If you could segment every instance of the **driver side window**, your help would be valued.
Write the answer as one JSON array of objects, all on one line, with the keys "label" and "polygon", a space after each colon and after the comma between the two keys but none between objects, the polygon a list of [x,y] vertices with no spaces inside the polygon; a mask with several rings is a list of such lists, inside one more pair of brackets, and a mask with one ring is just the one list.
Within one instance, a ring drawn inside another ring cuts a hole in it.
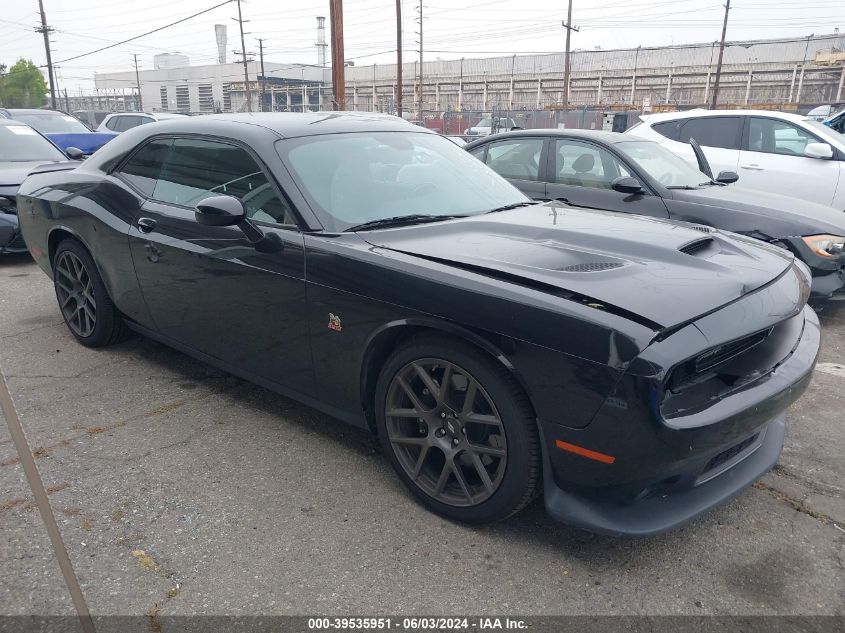
[{"label": "driver side window", "polygon": [[565,139],[555,141],[555,182],[562,184],[601,189],[611,189],[613,181],[620,177],[626,177],[631,175],[619,161],[611,154],[598,146],[578,141]]},{"label": "driver side window", "polygon": [[537,138],[524,138],[492,143],[488,146],[486,164],[503,177],[513,179],[533,181],[539,181],[540,161],[544,139],[539,137]]},{"label": "driver side window", "polygon": [[287,203],[278,196],[262,170],[244,149],[226,143],[201,139],[178,138],[173,141],[151,196],[154,200],[182,206],[193,207],[206,198],[217,195],[229,195],[239,198],[244,204],[247,217],[254,220],[279,224],[296,224],[296,220]]},{"label": "driver side window", "polygon": [[751,117],[749,121],[749,130],[748,147],[750,151],[795,156],[803,155],[807,144],[817,142],[818,139],[801,129],[787,122],[759,117]]}]

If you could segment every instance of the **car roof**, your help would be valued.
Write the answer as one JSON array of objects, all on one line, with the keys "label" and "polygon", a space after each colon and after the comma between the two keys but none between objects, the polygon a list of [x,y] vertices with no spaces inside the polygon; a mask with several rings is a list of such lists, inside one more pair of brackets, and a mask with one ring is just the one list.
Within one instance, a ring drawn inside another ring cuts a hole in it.
[{"label": "car roof", "polygon": [[0,118],[0,126],[18,126],[31,127],[27,123],[20,121],[14,119]]},{"label": "car roof", "polygon": [[770,110],[716,110],[695,109],[684,111],[659,113],[647,115],[641,115],[640,119],[648,123],[687,118],[723,116],[760,116],[796,122],[801,122],[809,120],[806,116],[797,114]]},{"label": "car roof", "polygon": [[[540,128],[536,129],[531,129],[508,131],[485,137],[473,142],[473,145],[480,145],[483,141],[487,142],[498,139],[505,139],[510,137],[543,136],[592,140],[612,144],[623,142],[630,142],[633,140],[631,136],[626,134],[601,130],[564,129],[550,128],[547,129]],[[635,139],[638,141],[653,142],[648,139]]]},{"label": "car roof", "polygon": [[65,112],[55,110],[39,109],[32,109],[4,108],[5,111],[12,115],[29,114],[54,114],[62,116],[68,116]]},{"label": "car roof", "polygon": [[143,126],[150,133],[207,133],[214,130],[215,125],[231,123],[263,127],[285,138],[360,131],[399,131],[436,134],[433,130],[413,125],[397,117],[377,113],[361,112],[330,111],[310,113],[231,113],[191,117],[173,117]]}]

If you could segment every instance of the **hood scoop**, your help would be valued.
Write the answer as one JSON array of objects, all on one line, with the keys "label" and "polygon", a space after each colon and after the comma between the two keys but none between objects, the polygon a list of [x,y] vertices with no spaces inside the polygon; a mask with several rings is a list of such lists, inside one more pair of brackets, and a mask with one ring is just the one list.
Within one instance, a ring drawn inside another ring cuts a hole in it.
[{"label": "hood scoop", "polygon": [[610,270],[622,267],[625,264],[618,262],[613,262],[602,261],[598,262],[588,262],[569,265],[556,269],[563,272],[580,273],[590,273]]},{"label": "hood scoop", "polygon": [[713,238],[707,237],[693,240],[682,245],[678,249],[679,251],[690,256],[697,256],[709,250],[716,245],[716,244]]}]

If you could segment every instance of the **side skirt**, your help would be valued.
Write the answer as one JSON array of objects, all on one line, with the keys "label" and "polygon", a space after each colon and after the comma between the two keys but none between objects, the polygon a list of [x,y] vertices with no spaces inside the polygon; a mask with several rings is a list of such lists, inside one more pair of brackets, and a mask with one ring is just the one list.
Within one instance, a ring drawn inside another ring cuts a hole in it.
[{"label": "side skirt", "polygon": [[313,397],[301,393],[237,367],[178,342],[157,332],[153,331],[127,319],[126,324],[130,329],[138,333],[221,370],[313,408],[349,424],[370,431],[363,410],[356,412],[347,411],[328,405]]}]

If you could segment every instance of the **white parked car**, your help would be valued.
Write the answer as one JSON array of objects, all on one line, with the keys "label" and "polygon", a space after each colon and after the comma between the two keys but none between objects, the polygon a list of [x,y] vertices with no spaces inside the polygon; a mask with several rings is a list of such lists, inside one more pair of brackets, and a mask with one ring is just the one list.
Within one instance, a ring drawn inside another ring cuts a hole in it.
[{"label": "white parked car", "polygon": [[685,112],[665,113],[641,116],[642,122],[629,129],[626,133],[657,141],[692,164],[697,165],[696,157],[689,141],[694,138],[702,148],[715,174],[725,170],[739,173],[738,187],[777,193],[829,206],[845,211],[845,136],[818,122],[799,115],[777,112],[750,110],[692,110]]},{"label": "white parked car", "polygon": [[105,117],[97,128],[97,132],[112,132],[119,133],[140,125],[151,123],[160,120],[170,119],[187,116],[183,114],[156,112],[158,113],[135,112],[123,112],[119,113],[112,113]]},{"label": "white parked car", "polygon": [[464,135],[470,137],[481,137],[491,135],[495,122],[496,132],[503,132],[524,129],[512,118],[498,118],[498,121],[494,121],[494,118],[488,117],[482,119],[475,125],[464,130]]}]

